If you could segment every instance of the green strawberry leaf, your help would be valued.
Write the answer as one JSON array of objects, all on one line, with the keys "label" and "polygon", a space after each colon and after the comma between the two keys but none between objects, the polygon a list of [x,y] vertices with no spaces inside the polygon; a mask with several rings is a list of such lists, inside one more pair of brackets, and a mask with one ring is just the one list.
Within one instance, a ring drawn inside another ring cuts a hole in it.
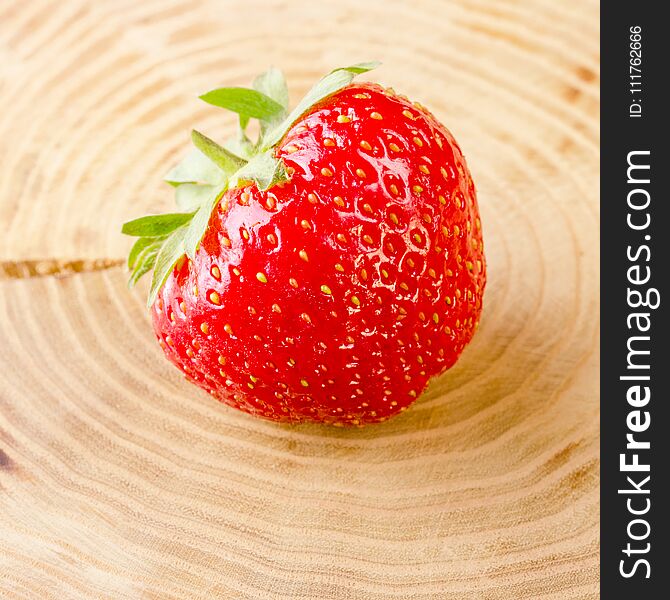
[{"label": "green strawberry leaf", "polygon": [[176,186],[185,183],[205,183],[215,185],[221,183],[225,176],[218,167],[200,151],[194,147],[183,159],[164,176],[164,180],[171,185]]},{"label": "green strawberry leaf", "polygon": [[289,99],[288,89],[285,78],[281,70],[271,66],[266,72],[255,78],[252,85],[254,89],[264,94],[279,104],[287,112]]},{"label": "green strawberry leaf", "polygon": [[230,185],[231,188],[238,187],[244,182],[249,181],[255,182],[259,190],[264,191],[276,184],[288,181],[289,177],[282,160],[275,157],[273,151],[271,150],[254,157],[231,178]]},{"label": "green strawberry leaf", "polygon": [[241,128],[237,136],[229,138],[224,144],[224,148],[247,161],[253,157],[255,153],[254,145]]},{"label": "green strawberry leaf", "polygon": [[224,192],[227,186],[223,185],[216,187],[208,186],[207,195],[202,201],[192,220],[189,222],[184,235],[184,248],[187,255],[191,258],[195,258],[195,253],[206,231],[211,215],[221,196]]},{"label": "green strawberry leaf", "polygon": [[166,235],[178,228],[192,219],[194,213],[170,213],[164,214],[145,216],[125,223],[122,228],[122,233],[129,236],[146,237],[144,236],[153,237]]},{"label": "green strawberry leaf", "polygon": [[266,150],[277,144],[295,121],[312,106],[350,83],[356,75],[369,71],[377,67],[381,63],[375,62],[369,62],[336,69],[321,79],[305,96],[284,121],[283,121],[265,137],[261,149]]},{"label": "green strawberry leaf", "polygon": [[150,245],[155,243],[160,240],[162,241],[165,238],[151,237],[139,237],[136,241],[132,247],[128,257],[128,268],[133,269],[138,261],[138,257],[146,247]]},{"label": "green strawberry leaf", "polygon": [[283,107],[273,99],[262,93],[256,90],[252,89],[236,87],[227,87],[213,90],[200,96],[200,99],[215,106],[227,109],[250,118],[265,119],[271,118],[276,114],[282,111]]},{"label": "green strawberry leaf", "polygon": [[146,240],[150,242],[137,254],[128,283],[128,287],[132,288],[142,276],[153,268],[158,254],[161,248],[164,238],[141,238],[137,241]]},{"label": "green strawberry leaf", "polygon": [[245,160],[237,156],[224,148],[206,136],[195,130],[192,130],[192,140],[197,149],[221,169],[227,175],[231,175],[245,164]]},{"label": "green strawberry leaf", "polygon": [[175,201],[177,206],[181,211],[195,213],[199,208],[210,196],[213,190],[218,188],[221,184],[216,186],[212,185],[205,185],[184,183],[175,189]]},{"label": "green strawberry leaf", "polygon": [[288,105],[288,90],[283,73],[277,68],[272,67],[256,78],[252,84],[254,89],[263,93],[274,100],[282,106],[282,110],[271,117],[260,121],[261,128],[260,143],[262,143],[264,136],[286,117]]},{"label": "green strawberry leaf", "polygon": [[147,302],[147,307],[151,307],[160,289],[173,269],[178,260],[185,255],[184,241],[186,225],[183,225],[171,233],[164,242],[159,251],[156,258],[150,290]]}]

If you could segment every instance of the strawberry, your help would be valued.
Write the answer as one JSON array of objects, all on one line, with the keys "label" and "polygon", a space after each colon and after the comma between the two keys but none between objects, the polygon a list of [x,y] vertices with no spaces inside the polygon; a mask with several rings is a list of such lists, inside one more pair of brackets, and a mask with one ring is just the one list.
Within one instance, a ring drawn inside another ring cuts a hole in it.
[{"label": "strawberry", "polygon": [[[167,357],[192,381],[220,400],[245,412],[281,422],[317,421],[342,426],[379,422],[407,408],[425,388],[429,379],[451,367],[475,332],[481,310],[485,276],[482,236],[474,185],[460,149],[452,135],[425,108],[375,84],[351,84],[353,76],[374,66],[367,64],[337,70],[324,77],[288,117],[286,85],[275,68],[254,82],[254,89],[220,88],[202,96],[205,101],[240,113],[239,135],[222,147],[196,131],[192,136],[197,149],[168,174],[183,212],[141,218],[126,224],[123,232],[140,237],[131,251],[132,282],[154,267],[149,303],[156,336]],[[253,144],[245,133],[250,117],[261,121],[260,139]]]}]

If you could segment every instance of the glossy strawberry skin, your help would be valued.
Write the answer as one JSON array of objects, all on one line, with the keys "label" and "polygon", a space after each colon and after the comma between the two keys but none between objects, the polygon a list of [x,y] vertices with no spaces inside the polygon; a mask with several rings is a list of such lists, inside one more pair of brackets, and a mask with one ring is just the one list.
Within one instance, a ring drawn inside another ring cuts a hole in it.
[{"label": "glossy strawberry skin", "polygon": [[152,310],[155,332],[168,358],[189,378],[223,402],[261,417],[286,422],[314,421],[342,425],[359,425],[382,421],[408,407],[423,390],[429,379],[452,366],[474,333],[481,310],[485,271],[481,230],[474,186],[460,149],[451,134],[424,109],[373,84],[351,85],[318,104],[292,127],[276,149],[291,174],[291,180],[262,193],[254,186],[228,191],[213,216],[195,260],[178,265],[161,290]]}]

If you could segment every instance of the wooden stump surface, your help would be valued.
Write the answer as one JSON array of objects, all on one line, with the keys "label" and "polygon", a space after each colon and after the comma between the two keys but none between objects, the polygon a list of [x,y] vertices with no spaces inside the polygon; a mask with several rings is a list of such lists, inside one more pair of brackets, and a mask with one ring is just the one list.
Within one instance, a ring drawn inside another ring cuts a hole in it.
[{"label": "wooden stump surface", "polygon": [[[276,0],[8,0],[0,5],[0,598],[378,599],[564,599],[597,597],[598,543],[598,3],[561,0],[345,1]],[[478,187],[490,274],[481,329],[455,368],[434,382],[410,411],[382,425],[351,431],[313,426],[278,426],[220,406],[191,385],[160,354],[144,306],[146,286],[129,293],[122,261],[131,241],[118,233],[123,220],[172,205],[172,193],[160,177],[187,147],[191,126],[221,138],[234,120],[197,100],[197,95],[219,85],[246,85],[271,63],[286,70],[294,103],[317,76],[336,66],[372,59],[385,62],[374,77],[430,107],[460,140]]]}]

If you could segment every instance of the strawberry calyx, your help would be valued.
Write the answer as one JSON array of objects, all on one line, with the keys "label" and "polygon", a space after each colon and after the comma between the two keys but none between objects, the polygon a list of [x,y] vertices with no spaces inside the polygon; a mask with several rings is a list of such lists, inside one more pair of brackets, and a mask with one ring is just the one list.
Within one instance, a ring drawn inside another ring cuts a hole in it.
[{"label": "strawberry calyx", "polygon": [[[355,76],[375,68],[379,63],[369,62],[336,69],[321,79],[305,96],[292,111],[288,113],[288,90],[282,71],[272,67],[253,81],[252,88],[228,87],[215,89],[200,96],[203,101],[239,114],[238,133],[221,145],[194,129],[191,136],[194,148],[174,167],[165,175],[164,180],[175,188],[175,200],[179,212],[140,217],[124,224],[121,233],[138,238],[129,253],[128,266],[131,272],[129,283],[131,287],[145,274],[154,269],[147,305],[152,305],[160,289],[178,261],[186,256],[193,259],[207,228],[212,213],[227,190],[253,183],[262,191],[289,179],[289,175],[281,159],[275,156],[275,147],[294,123],[312,106],[349,84]],[[247,128],[252,118],[260,122],[260,133],[255,141],[248,137]]]}]

